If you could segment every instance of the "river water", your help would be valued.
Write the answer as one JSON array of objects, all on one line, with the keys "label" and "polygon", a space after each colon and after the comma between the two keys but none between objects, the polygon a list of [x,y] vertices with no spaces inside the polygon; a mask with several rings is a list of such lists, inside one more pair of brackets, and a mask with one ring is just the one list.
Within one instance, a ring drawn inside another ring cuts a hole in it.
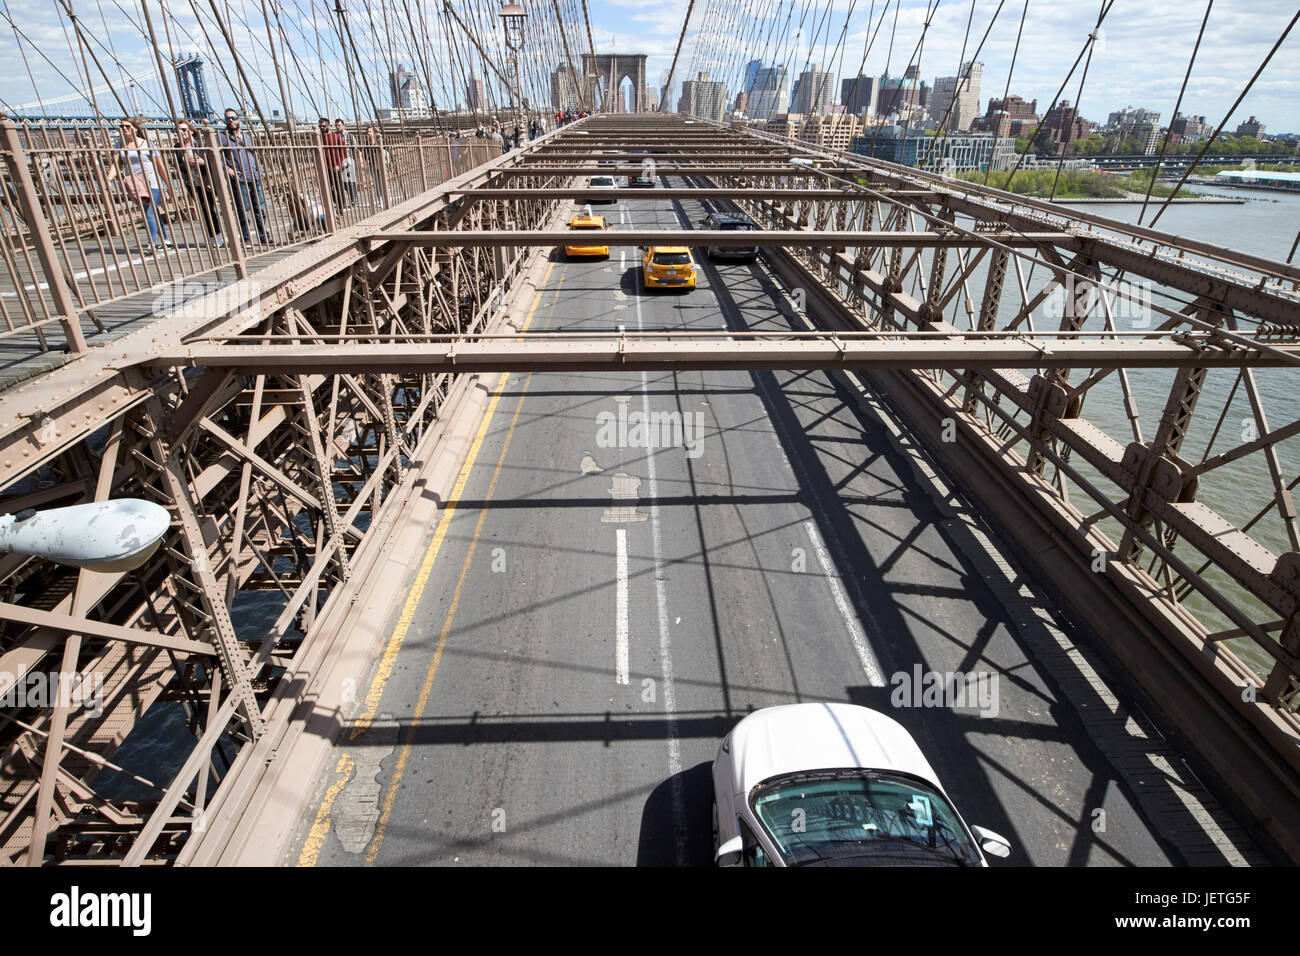
[{"label": "river water", "polygon": [[[1261,429],[1246,388],[1234,369],[1212,370],[1207,377],[1180,457],[1196,464],[1300,418],[1300,367],[1254,371],[1264,423]],[[1154,229],[1277,260],[1285,260],[1300,227],[1300,194],[1197,186],[1197,191],[1244,201],[1238,203],[1169,205]],[[1296,549],[1276,508],[1269,508],[1275,482],[1266,455],[1255,453],[1202,474],[1196,497],[1240,529],[1249,525],[1249,533],[1275,555]],[[1153,439],[1168,401],[1175,374],[1174,370],[1130,369],[1125,373],[1138,425],[1131,423],[1120,374],[1112,373],[1093,386],[1086,395],[1081,415],[1122,445]],[[1271,622],[1276,616],[1227,576],[1213,568],[1200,572],[1203,559],[1185,543],[1175,543],[1176,554],[1207,579],[1224,597],[1220,605],[1200,593],[1190,593],[1182,601],[1212,632]],[[1177,311],[1192,301],[1186,294],[1141,284],[1128,286],[1139,302],[1116,298],[1112,310],[1116,331],[1151,330],[1164,323],[1165,316],[1149,306],[1153,304]],[[1021,286],[1031,299],[1049,278],[1045,267],[1022,260],[1019,274],[1009,265],[998,315],[1000,329],[1016,318],[1022,305]],[[970,272],[963,291],[946,308],[947,319],[960,328],[973,328],[985,284],[986,269],[983,263]],[[1060,208],[1128,224],[1137,223],[1141,202],[1061,204]],[[1283,484],[1292,484],[1300,473],[1300,436],[1275,444],[1278,473]],[[1268,673],[1272,656],[1250,639],[1226,642],[1260,675]],[[1038,331],[1059,329],[1061,296],[1034,310],[1031,328]],[[1123,501],[1124,494],[1076,456],[1070,464],[1115,502]],[[1102,511],[1079,485],[1069,483],[1070,500],[1086,516]],[[1121,533],[1118,522],[1106,517],[1096,525],[1118,545]],[[950,257],[945,281],[950,284],[964,266],[959,256]],[[1092,331],[1106,328],[1101,308],[1083,326]],[[921,299],[926,296],[914,272],[905,291]],[[1076,384],[1088,377],[1084,370],[1074,370],[1069,379]],[[1155,201],[1142,219],[1148,227],[1159,203]],[[918,217],[909,228],[926,228]],[[971,229],[971,221],[959,219],[958,225]],[[848,228],[862,228],[860,218]]]},{"label": "river water", "polygon": [[[1245,199],[1245,204],[1170,204],[1154,227],[1179,236],[1210,241],[1236,250],[1285,261],[1300,228],[1300,195],[1269,191],[1197,187],[1199,192]],[[1243,384],[1234,370],[1210,371],[1180,456],[1194,464],[1206,457],[1206,445],[1213,439],[1210,455],[1218,455],[1262,433]],[[1274,480],[1265,454],[1256,453],[1202,475],[1197,497],[1239,528],[1256,519],[1272,500]],[[1255,375],[1267,428],[1278,428],[1300,418],[1300,368],[1258,370]],[[1151,440],[1168,397],[1174,373],[1154,370],[1134,370],[1128,374],[1142,420],[1142,439]],[[1088,397],[1083,415],[1125,444],[1133,438],[1116,380],[1111,387]],[[1251,536],[1277,554],[1296,548],[1274,507],[1250,527]],[[1250,620],[1261,624],[1275,616],[1248,596],[1223,573],[1208,570],[1205,577],[1236,594],[1232,603]],[[1276,444],[1278,472],[1284,485],[1300,477],[1300,437]],[[1126,223],[1136,223],[1141,204],[1085,204],[1074,208]],[[1272,657],[1249,640],[1236,640],[1229,643],[1261,676],[1272,666]],[[1185,603],[1212,627],[1232,627],[1229,617],[1195,594]],[[1190,547],[1176,549],[1185,560],[1193,556]],[[1117,327],[1146,327],[1116,319]],[[1143,218],[1149,226],[1154,210],[1152,206]]]}]

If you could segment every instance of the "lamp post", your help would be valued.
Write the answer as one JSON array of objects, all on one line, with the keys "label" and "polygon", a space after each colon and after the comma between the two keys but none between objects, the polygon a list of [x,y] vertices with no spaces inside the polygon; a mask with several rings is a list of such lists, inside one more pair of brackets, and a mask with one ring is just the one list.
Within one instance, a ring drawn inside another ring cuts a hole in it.
[{"label": "lamp post", "polygon": [[527,15],[522,6],[514,2],[503,4],[499,15],[502,20],[506,46],[513,56],[516,83],[515,90],[515,109],[516,125],[522,133],[524,124],[520,67],[520,54],[524,45],[524,22]]},{"label": "lamp post", "polygon": [[48,559],[58,563],[101,572],[129,571],[139,567],[155,552],[170,525],[170,513],[164,508],[147,500],[126,498],[39,511],[28,509],[17,514],[0,514],[0,553],[18,552]]}]

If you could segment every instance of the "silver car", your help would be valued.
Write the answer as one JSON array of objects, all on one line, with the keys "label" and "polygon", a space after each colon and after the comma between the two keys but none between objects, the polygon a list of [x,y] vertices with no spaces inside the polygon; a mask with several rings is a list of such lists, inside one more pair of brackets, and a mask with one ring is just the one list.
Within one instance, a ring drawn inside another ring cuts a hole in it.
[{"label": "silver car", "polygon": [[[712,213],[702,223],[703,227],[708,230],[731,231],[737,230],[752,231],[757,228],[751,219],[745,216],[722,213]],[[760,250],[756,247],[708,247],[707,252],[710,258],[727,259],[752,260],[757,257]]]}]

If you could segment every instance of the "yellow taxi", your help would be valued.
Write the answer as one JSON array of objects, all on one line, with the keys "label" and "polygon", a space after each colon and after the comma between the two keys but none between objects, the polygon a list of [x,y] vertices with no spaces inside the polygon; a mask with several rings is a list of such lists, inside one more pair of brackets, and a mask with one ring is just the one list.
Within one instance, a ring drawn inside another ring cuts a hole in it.
[{"label": "yellow taxi", "polygon": [[[567,228],[571,231],[606,231],[608,228],[604,216],[592,215],[589,208],[582,213],[575,215],[569,220]],[[566,244],[564,248],[567,256],[574,257],[595,257],[599,256],[608,257],[610,253],[610,246],[594,244],[597,237],[593,236],[580,244]]]},{"label": "yellow taxi", "polygon": [[679,288],[696,289],[697,267],[687,246],[652,246],[647,248],[643,256],[643,274],[645,286],[649,288]]}]

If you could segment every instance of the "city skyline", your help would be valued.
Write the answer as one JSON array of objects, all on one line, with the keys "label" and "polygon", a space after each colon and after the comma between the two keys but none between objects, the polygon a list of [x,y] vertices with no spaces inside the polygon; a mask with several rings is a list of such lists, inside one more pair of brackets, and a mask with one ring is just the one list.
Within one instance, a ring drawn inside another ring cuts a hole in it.
[{"label": "city skyline", "polygon": [[[1102,28],[1079,106],[1084,115],[1104,117],[1143,96],[1149,107],[1171,117],[1205,7],[1157,2],[1138,10],[1114,9]],[[1285,2],[1215,5],[1180,111],[1205,115],[1216,126],[1295,11]],[[1096,3],[1067,0],[1047,8],[1029,7],[1009,92],[1045,103],[1053,98],[1097,17]],[[1003,95],[1021,11],[1005,6],[977,58],[972,56],[996,6],[976,10],[964,59],[962,55],[970,6],[939,8],[928,32],[919,77],[931,85],[936,77],[957,75],[961,62],[976,58],[984,64],[982,100]],[[1290,117],[1300,115],[1300,68],[1288,53],[1300,42],[1294,35],[1286,41],[1224,129],[1230,131],[1254,113],[1276,134],[1300,130]],[[648,70],[654,76],[668,68],[687,0],[642,3],[637,0],[606,0],[597,7],[637,8],[628,18],[645,32],[606,31],[619,47],[633,43],[649,55]],[[776,61],[787,70],[787,92],[801,73],[820,63],[839,80],[856,75],[867,35],[867,16],[854,14],[840,55],[831,44],[802,44],[798,63],[793,56]],[[888,64],[890,76],[901,76],[921,30],[927,4],[903,2],[899,13],[894,53]],[[726,71],[703,59],[694,68],[722,79],[732,100],[740,90],[747,62],[755,58],[772,65],[761,49],[737,56]],[[860,72],[870,77],[884,74],[890,21],[879,33]],[[696,30],[694,23],[687,34],[683,58],[693,36],[711,37],[716,47],[725,51],[729,37]],[[1078,72],[1057,99],[1077,100]],[[656,26],[670,23],[672,39],[660,45]],[[841,24],[846,4],[836,4],[828,20]],[[1147,75],[1135,85],[1132,63],[1141,62]],[[675,86],[687,76],[679,62]],[[598,45],[603,37],[592,22]]]},{"label": "city skyline", "polygon": [[[1048,105],[1056,98],[1070,99],[1086,117],[1104,117],[1137,101],[1171,119],[1204,7],[1161,2],[1134,9],[1115,8],[1099,32],[1082,96],[1078,96],[1078,71],[1058,97],[1057,91],[1097,18],[1095,1],[1065,0],[1049,7],[1029,6],[1009,91]],[[845,24],[846,3],[836,3],[821,20],[818,35],[805,37],[794,14],[783,33],[757,13],[750,18],[748,49],[725,31],[726,23],[703,23],[696,9],[666,100],[671,110],[685,81],[704,71],[723,83],[730,101],[741,91],[747,62],[757,59],[786,67],[787,90],[802,73],[819,65],[835,79],[835,100],[843,77],[903,74],[921,33],[927,3],[902,0],[882,24],[859,9]],[[1202,115],[1216,127],[1295,11],[1281,0],[1219,5],[1213,9],[1180,112]],[[925,82],[957,74],[965,59],[984,63],[982,101],[1003,95],[1021,11],[1006,5],[979,47],[996,5],[973,9],[964,5],[935,9],[918,71]],[[76,75],[63,19],[46,0],[9,0],[8,13],[27,39],[19,46],[7,22],[0,44],[8,62],[26,64],[0,78],[0,98],[10,107],[66,96],[78,89],[67,79]],[[647,76],[662,92],[688,0],[602,0],[589,4],[592,36],[598,52],[646,53]],[[1292,54],[1299,39],[1290,36],[1225,126],[1230,131],[1254,114],[1273,134],[1298,131],[1291,117],[1300,115],[1300,67]],[[126,3],[103,14],[123,69],[109,68],[110,75],[156,76],[154,53],[122,10],[139,10]],[[267,54],[255,48],[265,24],[249,9],[250,53],[266,62],[255,84],[269,103],[281,103]],[[464,99],[463,84],[437,75],[429,97],[443,110]],[[548,64],[546,77],[525,81],[541,101],[549,98],[549,78],[556,64]],[[348,111],[352,96],[342,81],[323,95]],[[213,101],[225,102],[229,87],[209,68]],[[193,18],[177,7],[169,11],[181,24]],[[497,103],[503,101],[503,87],[490,77]],[[295,49],[309,63],[315,59],[315,50]],[[871,34],[875,35],[864,63],[863,51]],[[329,68],[328,52],[319,61]]]}]

